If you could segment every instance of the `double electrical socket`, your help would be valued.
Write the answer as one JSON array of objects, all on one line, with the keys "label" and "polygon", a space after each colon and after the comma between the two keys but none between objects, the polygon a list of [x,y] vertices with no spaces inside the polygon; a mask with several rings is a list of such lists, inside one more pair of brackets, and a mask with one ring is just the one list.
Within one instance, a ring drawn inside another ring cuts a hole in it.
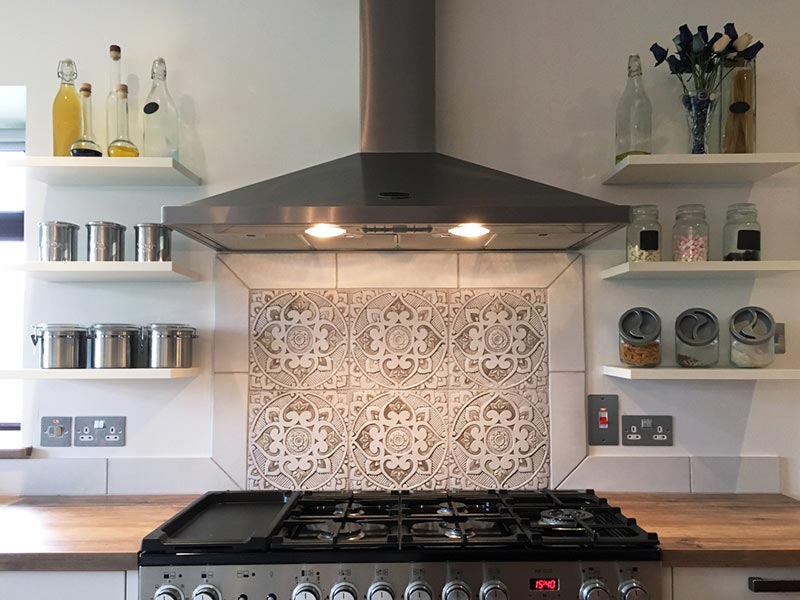
[{"label": "double electrical socket", "polygon": [[42,417],[41,438],[41,447],[66,447],[72,445],[74,437],[74,446],[78,447],[95,446],[124,446],[126,433],[126,416],[76,416],[74,420],[74,434],[73,432],[73,417]]},{"label": "double electrical socket", "polygon": [[[588,442],[590,446],[605,445],[618,445],[620,437],[618,395],[588,395],[588,425],[587,432]],[[644,415],[640,416],[622,415],[622,445],[627,446],[673,446],[673,416],[656,416]]]}]

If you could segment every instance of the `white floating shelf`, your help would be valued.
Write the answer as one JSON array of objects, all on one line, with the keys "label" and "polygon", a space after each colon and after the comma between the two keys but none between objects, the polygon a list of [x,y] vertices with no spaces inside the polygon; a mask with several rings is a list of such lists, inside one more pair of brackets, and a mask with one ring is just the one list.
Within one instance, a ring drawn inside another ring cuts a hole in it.
[{"label": "white floating shelf", "polygon": [[603,366],[603,374],[612,377],[630,380],[665,381],[677,380],[708,381],[721,381],[725,380],[736,381],[777,380],[800,380],[800,369],[784,369],[770,368],[756,369],[726,368],[700,369],[659,367],[655,368],[631,368],[620,366]]},{"label": "white floating shelf", "polygon": [[165,369],[50,369],[27,368],[24,369],[0,370],[0,379],[49,380],[155,380],[193,378],[199,376],[201,368]]},{"label": "white floating shelf", "polygon": [[730,184],[755,182],[790,168],[800,165],[800,153],[758,153],[756,154],[714,154],[698,155],[684,154],[632,155],[625,158],[612,169],[603,179],[603,185],[668,184]]},{"label": "white floating shelf", "polygon": [[640,262],[624,263],[602,271],[600,275],[601,279],[609,280],[660,279],[732,279],[753,278],[796,273],[800,273],[800,261],[794,260],[780,260],[776,261],[732,261],[674,262],[670,261],[660,262]]},{"label": "white floating shelf", "polygon": [[195,186],[201,184],[201,179],[179,162],[169,158],[140,157],[136,158],[84,157],[41,157],[29,156],[18,160],[9,161],[9,166],[25,167],[34,179],[56,186]]},{"label": "white floating shelf", "polygon": [[0,270],[22,272],[35,279],[54,282],[182,282],[201,280],[199,274],[170,262],[100,262],[73,261],[69,262],[34,262],[4,265]]}]

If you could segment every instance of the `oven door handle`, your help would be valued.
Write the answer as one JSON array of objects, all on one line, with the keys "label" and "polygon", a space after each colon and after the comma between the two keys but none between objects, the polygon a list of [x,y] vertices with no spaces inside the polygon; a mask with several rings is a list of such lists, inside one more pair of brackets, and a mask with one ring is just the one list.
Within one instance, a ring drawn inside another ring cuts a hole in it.
[{"label": "oven door handle", "polygon": [[748,577],[748,587],[750,591],[756,593],[777,592],[779,593],[800,592],[800,580],[771,580],[758,577]]}]

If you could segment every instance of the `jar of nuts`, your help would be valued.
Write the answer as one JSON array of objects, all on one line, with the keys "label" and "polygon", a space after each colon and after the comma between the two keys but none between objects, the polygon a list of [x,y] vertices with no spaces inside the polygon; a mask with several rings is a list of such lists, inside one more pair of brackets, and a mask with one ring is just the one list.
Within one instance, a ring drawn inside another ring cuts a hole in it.
[{"label": "jar of nuts", "polygon": [[661,260],[661,227],[659,221],[658,207],[654,205],[639,205],[632,208],[632,220],[627,229],[627,261],[632,262],[656,262]]},{"label": "jar of nuts", "polygon": [[773,362],[775,353],[775,335],[776,327],[774,317],[765,309],[751,306],[740,309],[734,313],[730,321],[730,332],[731,336],[730,359],[733,366],[744,368],[754,368],[765,367]]},{"label": "jar of nuts", "polygon": [[673,261],[684,262],[707,261],[709,253],[709,227],[706,221],[704,206],[698,204],[689,204],[678,207],[676,214],[676,219],[673,229]]},{"label": "jar of nuts", "polygon": [[680,367],[691,368],[707,368],[716,366],[719,360],[719,325],[716,316],[709,310],[702,308],[692,308],[681,313],[676,320],[675,326],[676,342],[676,362]]},{"label": "jar of nuts", "polygon": [[634,367],[657,367],[661,361],[661,321],[658,315],[650,308],[638,307],[627,310],[619,319],[619,353],[620,359],[624,364]]}]

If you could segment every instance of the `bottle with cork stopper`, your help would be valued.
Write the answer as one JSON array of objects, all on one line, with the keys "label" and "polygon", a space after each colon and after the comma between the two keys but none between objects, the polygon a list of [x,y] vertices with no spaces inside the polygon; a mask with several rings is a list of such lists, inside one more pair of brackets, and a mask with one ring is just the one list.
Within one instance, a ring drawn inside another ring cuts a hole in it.
[{"label": "bottle with cork stopper", "polygon": [[101,147],[96,143],[93,131],[91,101],[92,87],[90,83],[81,83],[79,88],[81,103],[81,126],[80,137],[74,141],[70,149],[70,155],[77,157],[99,157],[103,155]]},{"label": "bottle with cork stopper", "polygon": [[125,84],[117,84],[115,91],[115,104],[114,108],[116,115],[116,135],[114,140],[109,144],[108,151],[108,157],[138,157],[139,153],[138,148],[129,140],[128,115],[128,86]]},{"label": "bottle with cork stopper", "polygon": [[110,144],[115,139],[117,128],[116,117],[116,87],[123,82],[122,73],[122,57],[120,45],[112,44],[109,48],[109,56],[110,60],[109,69],[109,80],[108,93],[106,97],[106,144]]}]

